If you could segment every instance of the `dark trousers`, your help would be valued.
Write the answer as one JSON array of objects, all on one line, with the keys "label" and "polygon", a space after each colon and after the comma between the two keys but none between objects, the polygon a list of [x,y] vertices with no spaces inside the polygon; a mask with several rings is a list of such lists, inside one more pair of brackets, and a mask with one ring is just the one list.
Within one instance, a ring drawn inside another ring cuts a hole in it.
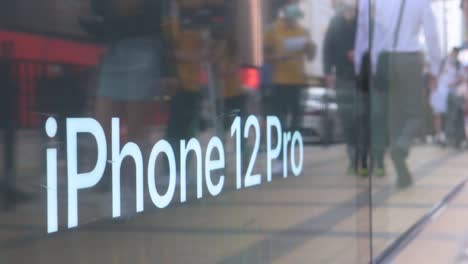
[{"label": "dark trousers", "polygon": [[371,130],[370,121],[370,97],[368,91],[358,90],[356,110],[357,115],[356,126],[356,141],[357,139],[356,147],[355,168],[358,168],[359,163],[363,169],[368,169],[368,161],[370,153],[370,147],[371,141],[370,137],[371,135],[370,128]]},{"label": "dark trousers", "polygon": [[[304,87],[303,85],[275,85],[274,89],[272,93],[272,112],[279,118],[283,131],[294,131],[299,130],[302,113],[302,110],[300,102],[301,93]],[[283,149],[280,154],[280,159],[283,160]],[[277,135],[278,137],[282,137],[282,135]]]},{"label": "dark trousers", "polygon": [[466,139],[465,128],[465,100],[464,96],[457,95],[453,92],[448,95],[448,108],[446,116],[445,125],[445,130],[447,137],[448,144],[454,147],[459,148],[462,142]]},{"label": "dark trousers", "polygon": [[[388,137],[393,159],[400,177],[404,177],[401,168],[402,161],[406,159],[409,153],[413,140],[417,136],[423,121],[424,90],[423,67],[423,58],[420,53],[392,53],[385,56],[380,56],[379,63],[375,79],[375,86],[373,90],[374,94],[381,94],[382,102],[373,106],[377,109],[379,105],[387,104],[381,108],[387,110],[385,114],[380,116],[387,120],[387,128],[382,128],[381,131],[388,130]],[[379,126],[373,127],[373,132],[379,137]]]},{"label": "dark trousers", "polygon": [[201,96],[200,92],[195,92],[179,91],[172,99],[170,105],[170,116],[168,125],[166,138],[173,147],[177,162],[180,160],[180,140],[189,140],[196,136],[199,125],[199,121],[200,111],[199,107]]},{"label": "dark trousers", "polygon": [[356,153],[356,162],[360,164],[362,168],[368,169],[370,163],[371,169],[375,167],[380,168],[384,168],[384,159],[385,151],[388,145],[387,118],[387,106],[386,102],[387,98],[386,93],[379,91],[374,91],[370,92],[360,90],[358,94],[356,110],[357,114],[357,119],[356,138],[357,142]]},{"label": "dark trousers", "polygon": [[273,112],[280,120],[282,127],[283,131],[293,131],[299,128],[299,124],[302,112],[300,101],[300,97],[304,87],[303,85],[276,85],[272,93],[272,103],[274,104],[272,107]]},{"label": "dark trousers", "polygon": [[338,77],[336,83],[336,93],[337,97],[338,111],[343,127],[343,132],[345,140],[347,147],[347,152],[349,160],[352,166],[356,167],[357,150],[356,148],[357,142],[358,122],[358,96],[357,91],[356,80],[352,79],[346,79]]},{"label": "dark trousers", "polygon": [[388,107],[387,103],[388,99],[388,94],[386,90],[382,89],[372,89],[370,97],[370,145],[372,166],[376,166],[379,168],[383,168],[384,164],[384,158],[385,152],[388,146]]}]

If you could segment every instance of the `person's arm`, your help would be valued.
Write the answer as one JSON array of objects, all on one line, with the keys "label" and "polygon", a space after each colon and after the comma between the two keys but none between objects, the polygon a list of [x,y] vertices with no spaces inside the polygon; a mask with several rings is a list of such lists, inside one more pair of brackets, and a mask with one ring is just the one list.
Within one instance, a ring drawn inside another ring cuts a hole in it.
[{"label": "person's arm", "polygon": [[[304,47],[304,52],[306,60],[311,61],[315,59],[317,51],[317,46],[313,40],[312,39],[310,32],[305,28],[303,28],[304,33],[307,39],[307,42]],[[301,56],[303,57],[298,59],[304,59],[304,56]]]},{"label": "person's arm", "polygon": [[441,49],[440,45],[439,34],[437,30],[437,26],[435,17],[433,11],[431,7],[431,0],[425,0],[423,10],[424,13],[423,18],[423,23],[425,38],[426,42],[428,46],[428,54],[431,64],[431,73],[433,77],[437,76],[440,68],[440,64],[442,60]]},{"label": "person's arm", "polygon": [[[272,29],[268,31],[265,35],[264,42],[264,46],[265,58],[268,62],[272,63],[289,60],[300,60],[304,59],[304,53],[292,52],[293,53],[281,52],[283,53],[277,52],[279,51],[275,49],[275,32],[273,27]],[[314,45],[312,44],[307,46],[309,46],[309,48],[313,49]],[[308,36],[307,32],[305,34]]]},{"label": "person's arm", "polygon": [[368,0],[360,0],[359,5],[358,15],[357,22],[357,29],[355,42],[354,61],[355,67],[355,71],[357,75],[359,74],[362,66],[364,54],[369,51],[369,22],[370,18],[369,14],[370,8]]},{"label": "person's arm", "polygon": [[334,17],[330,22],[327,29],[324,40],[323,53],[323,70],[325,75],[327,76],[332,74],[333,69],[336,65],[335,57],[336,47],[335,49],[336,40],[335,35],[336,37],[336,20]]}]

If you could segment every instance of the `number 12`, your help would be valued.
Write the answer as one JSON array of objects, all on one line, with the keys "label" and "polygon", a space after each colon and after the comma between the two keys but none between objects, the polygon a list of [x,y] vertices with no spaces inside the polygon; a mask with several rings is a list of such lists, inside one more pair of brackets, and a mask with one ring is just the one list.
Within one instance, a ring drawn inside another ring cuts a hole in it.
[{"label": "number 12", "polygon": [[[252,175],[255,164],[260,146],[261,138],[259,120],[254,116],[252,115],[247,118],[244,129],[243,134],[244,139],[248,139],[250,130],[253,127],[256,135],[254,147],[247,170],[245,174],[244,183],[244,187],[250,187],[255,186],[261,184],[261,174]],[[236,185],[237,189],[242,189],[242,154],[241,121],[241,117],[236,117],[231,127],[231,137],[235,136],[236,146]]]}]

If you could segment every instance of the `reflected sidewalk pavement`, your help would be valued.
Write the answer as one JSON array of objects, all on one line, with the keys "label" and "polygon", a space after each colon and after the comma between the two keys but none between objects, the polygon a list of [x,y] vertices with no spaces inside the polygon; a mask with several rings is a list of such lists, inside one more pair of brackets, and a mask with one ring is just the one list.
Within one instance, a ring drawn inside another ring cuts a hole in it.
[{"label": "reflected sidewalk pavement", "polygon": [[[372,213],[374,245],[373,256],[378,256],[402,234],[423,216],[458,184],[468,177],[468,152],[443,149],[430,145],[419,145],[414,147],[409,162],[415,178],[415,185],[403,191],[395,187],[396,177],[389,160],[386,161],[389,175],[384,178],[373,178],[372,196],[369,195],[369,179],[348,175],[344,145],[336,145],[325,148],[317,146],[306,146],[304,174],[300,177],[275,177],[272,183],[265,183],[258,187],[236,191],[229,185],[219,197],[208,197],[162,210],[153,209],[150,203],[145,204],[145,213],[116,221],[110,221],[110,196],[90,192],[80,197],[80,223],[82,227],[75,231],[65,231],[47,238],[45,221],[46,204],[44,190],[40,188],[44,177],[37,174],[44,159],[37,153],[28,150],[28,146],[21,146],[19,157],[31,159],[31,167],[19,172],[18,184],[36,195],[37,199],[32,203],[20,205],[14,213],[0,212],[0,258],[20,263],[232,263],[368,263],[370,215]],[[460,222],[460,230],[468,230],[468,221]],[[443,233],[432,237],[443,241],[447,240]],[[59,223],[66,224],[66,218],[61,214]],[[371,197],[374,206],[371,211],[368,205]],[[260,155],[258,163],[263,164],[265,157]],[[228,171],[227,177],[236,177]],[[150,202],[150,197],[145,197],[145,201]],[[66,193],[58,194],[65,197]]]}]

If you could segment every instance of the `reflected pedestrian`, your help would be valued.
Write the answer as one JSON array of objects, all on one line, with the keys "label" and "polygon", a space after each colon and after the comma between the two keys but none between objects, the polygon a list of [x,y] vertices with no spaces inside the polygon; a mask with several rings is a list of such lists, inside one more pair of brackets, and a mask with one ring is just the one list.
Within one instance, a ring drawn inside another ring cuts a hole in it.
[{"label": "reflected pedestrian", "polygon": [[434,115],[434,120],[435,142],[442,145],[446,144],[445,122],[448,108],[448,98],[450,91],[455,89],[461,82],[461,74],[460,76],[461,64],[459,60],[458,61],[459,49],[455,47],[450,54],[442,61],[439,74],[438,86],[431,92],[431,105]]},{"label": "reflected pedestrian", "polygon": [[[299,24],[299,20],[303,15],[298,0],[288,0],[282,9],[284,16],[278,18],[270,30],[266,33],[265,40],[265,56],[267,61],[274,66],[272,100],[275,109],[273,111],[280,119],[283,129],[291,131],[298,129],[301,114],[300,97],[301,93],[307,86],[307,75],[305,69],[305,61],[314,59],[315,52],[315,46],[311,40],[309,31]],[[273,172],[278,172],[282,170],[282,161],[274,164]],[[288,123],[288,117],[292,119]]]},{"label": "reflected pedestrian", "polygon": [[179,146],[181,140],[189,140],[197,136],[200,126],[200,105],[202,97],[202,85],[200,79],[202,68],[202,62],[207,58],[202,31],[196,28],[185,28],[181,23],[180,19],[174,19],[170,21],[170,29],[168,33],[172,42],[174,51],[175,69],[177,82],[174,88],[171,92],[172,96],[170,104],[170,113],[168,125],[166,133],[166,137],[175,151],[176,155],[176,160],[180,159]]},{"label": "reflected pedestrian", "polygon": [[450,87],[447,100],[447,111],[445,123],[445,131],[447,138],[447,145],[456,149],[460,149],[462,147],[462,143],[466,140],[465,121],[466,94],[466,79],[460,76],[457,83]]},{"label": "reflected pedestrian", "polygon": [[[81,21],[83,29],[104,43],[108,43],[108,49],[100,65],[98,80],[96,111],[97,119],[101,122],[109,137],[111,128],[111,118],[116,117],[123,118],[126,123],[129,139],[144,146],[151,104],[158,92],[161,74],[161,61],[162,47],[161,36],[162,5],[161,1],[142,0],[100,1],[93,1],[94,15]],[[105,190],[110,182],[110,177],[105,177],[104,186]]]},{"label": "reflected pedestrian", "polygon": [[[441,57],[440,45],[436,22],[430,0],[377,0],[370,6],[368,0],[361,0],[360,2],[356,43],[356,69],[360,69],[363,56],[369,49],[369,43],[372,42],[370,52],[373,77],[371,92],[380,91],[385,96],[387,104],[386,111],[388,115],[387,119],[391,156],[398,175],[398,185],[402,188],[412,185],[412,177],[407,164],[407,160],[413,140],[421,126],[423,118],[422,112],[424,101],[423,91],[424,87],[423,73],[424,61],[423,49],[419,40],[419,32],[424,31],[425,36],[428,47],[428,55],[431,62],[431,82],[434,86],[439,68]],[[372,23],[368,22],[370,17],[372,17]],[[369,36],[374,36],[370,40]],[[371,111],[375,110],[371,106]]]},{"label": "reflected pedestrian", "polygon": [[324,44],[323,59],[324,71],[326,78],[328,87],[336,89],[338,109],[343,126],[343,133],[345,136],[345,140],[347,147],[347,153],[349,162],[348,171],[350,173],[357,172],[356,147],[356,120],[356,105],[357,95],[356,78],[354,68],[354,43],[356,31],[356,8],[351,4],[343,3],[336,14],[330,22],[325,37]]}]

